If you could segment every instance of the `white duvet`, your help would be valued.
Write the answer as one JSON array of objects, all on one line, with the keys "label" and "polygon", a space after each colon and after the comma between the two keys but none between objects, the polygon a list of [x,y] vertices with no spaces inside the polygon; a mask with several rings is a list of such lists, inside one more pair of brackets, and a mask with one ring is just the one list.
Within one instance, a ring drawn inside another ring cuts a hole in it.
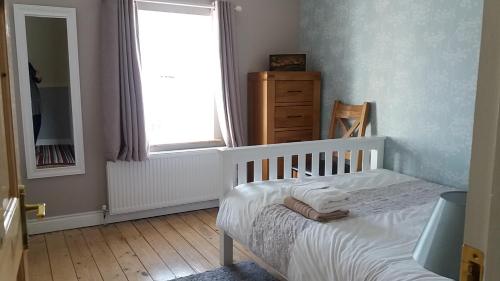
[{"label": "white duvet", "polygon": [[[427,204],[381,214],[359,217],[322,224],[315,224],[299,234],[292,248],[286,277],[292,281],[364,281],[431,280],[438,281],[450,280],[428,271],[415,262],[411,257],[413,249],[424,226],[431,214],[435,201]],[[249,237],[255,217],[265,207],[272,204],[281,204],[290,191],[290,181],[298,181],[295,179],[286,180],[268,181],[240,185],[227,194],[220,207],[217,224],[236,240],[248,245]],[[347,191],[381,187],[415,180],[414,178],[385,170],[374,170],[369,172],[323,177],[319,180],[334,182],[335,187]],[[308,178],[303,181],[318,181],[318,178]]]}]

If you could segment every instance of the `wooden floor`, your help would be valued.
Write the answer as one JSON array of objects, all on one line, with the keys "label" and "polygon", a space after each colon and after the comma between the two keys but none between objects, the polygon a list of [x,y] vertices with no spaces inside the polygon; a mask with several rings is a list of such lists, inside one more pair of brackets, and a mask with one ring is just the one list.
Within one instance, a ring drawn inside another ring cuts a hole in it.
[{"label": "wooden floor", "polygon": [[[115,281],[128,280],[168,280],[210,270],[219,267],[219,239],[215,222],[217,212],[216,208],[192,212],[101,226],[50,233],[30,237],[30,247],[28,257],[29,272],[31,281],[64,281],[111,280]],[[235,261],[251,260],[251,254],[241,245],[235,244]]]}]

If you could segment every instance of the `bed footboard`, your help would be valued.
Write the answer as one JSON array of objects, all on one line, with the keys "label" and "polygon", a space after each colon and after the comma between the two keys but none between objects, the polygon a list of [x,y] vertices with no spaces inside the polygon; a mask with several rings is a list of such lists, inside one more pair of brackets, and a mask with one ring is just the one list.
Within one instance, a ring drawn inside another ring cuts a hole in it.
[{"label": "bed footboard", "polygon": [[[220,149],[223,166],[222,172],[223,194],[240,184],[246,183],[250,180],[259,181],[266,179],[272,180],[277,179],[279,175],[285,178],[292,178],[292,163],[297,164],[298,168],[298,177],[306,177],[306,161],[310,161],[312,176],[319,176],[320,164],[325,172],[325,176],[332,175],[332,165],[335,158],[338,167],[344,167],[346,160],[346,155],[350,155],[350,172],[357,172],[360,165],[362,171],[383,168],[384,144],[386,137],[363,137],[359,138],[335,139],[290,143],[250,146],[245,147]],[[249,178],[247,173],[248,163],[253,163],[253,178]],[[344,174],[344,169],[337,169],[339,174]]]}]

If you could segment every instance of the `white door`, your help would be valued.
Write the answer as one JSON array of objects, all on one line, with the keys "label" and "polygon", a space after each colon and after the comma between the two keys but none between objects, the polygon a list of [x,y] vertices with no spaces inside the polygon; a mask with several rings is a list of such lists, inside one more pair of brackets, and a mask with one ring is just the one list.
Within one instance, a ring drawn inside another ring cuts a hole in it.
[{"label": "white door", "polygon": [[484,4],[482,37],[475,116],[470,175],[470,189],[468,195],[464,241],[465,245],[462,257],[462,270],[461,281],[475,280],[496,281],[500,280],[500,132],[500,16],[500,0],[485,0]]},{"label": "white door", "polygon": [[2,281],[21,280],[25,280],[25,270],[23,248],[23,235],[21,217],[21,206],[19,198],[17,167],[15,159],[15,148],[13,131],[12,108],[11,104],[7,59],[5,16],[4,1],[0,0],[0,276]]}]

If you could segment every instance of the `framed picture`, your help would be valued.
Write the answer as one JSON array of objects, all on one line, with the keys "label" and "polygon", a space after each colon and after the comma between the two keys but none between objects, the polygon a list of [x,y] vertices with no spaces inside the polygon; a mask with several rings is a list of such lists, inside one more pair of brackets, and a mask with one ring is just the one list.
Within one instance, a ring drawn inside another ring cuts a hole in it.
[{"label": "framed picture", "polygon": [[276,55],[270,55],[270,59],[269,66],[270,71],[306,71],[306,54],[278,54]]}]

